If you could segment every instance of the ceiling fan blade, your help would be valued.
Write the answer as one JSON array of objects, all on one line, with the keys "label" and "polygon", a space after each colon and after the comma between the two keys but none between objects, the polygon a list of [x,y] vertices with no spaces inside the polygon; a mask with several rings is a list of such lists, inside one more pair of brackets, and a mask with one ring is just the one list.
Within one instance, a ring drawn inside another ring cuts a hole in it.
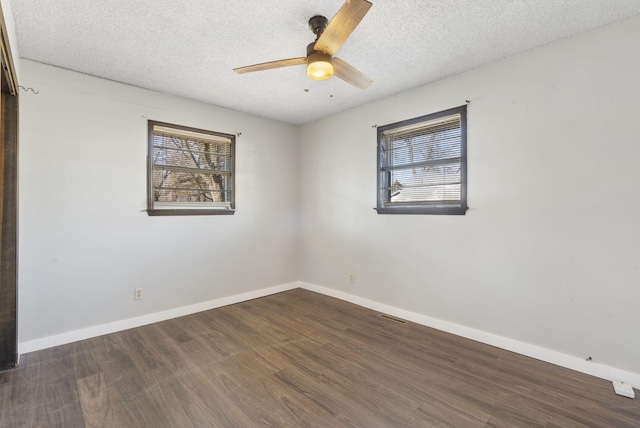
[{"label": "ceiling fan blade", "polygon": [[340,47],[347,39],[367,13],[373,4],[368,1],[364,0],[346,0],[346,1],[329,23],[324,31],[319,38],[315,45],[314,50],[326,53],[330,55],[334,55]]},{"label": "ceiling fan blade", "polygon": [[284,67],[306,64],[307,61],[307,57],[297,57],[299,58],[294,58],[279,60],[257,64],[252,65],[233,69],[236,73],[240,74],[265,70]]},{"label": "ceiling fan blade", "polygon": [[357,87],[361,89],[365,89],[373,83],[371,79],[361,72],[349,64],[339,58],[334,57],[332,61],[334,68],[334,75],[352,85]]}]

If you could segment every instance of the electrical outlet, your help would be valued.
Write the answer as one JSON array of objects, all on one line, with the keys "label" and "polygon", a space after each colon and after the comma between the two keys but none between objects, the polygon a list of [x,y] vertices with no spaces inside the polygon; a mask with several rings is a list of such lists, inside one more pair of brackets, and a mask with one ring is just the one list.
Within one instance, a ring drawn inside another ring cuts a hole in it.
[{"label": "electrical outlet", "polygon": [[137,288],[135,289],[134,290],[134,300],[139,300],[143,299],[143,289],[141,288]]},{"label": "electrical outlet", "polygon": [[356,274],[350,274],[349,277],[349,281],[352,285],[353,284],[356,282],[355,275]]}]

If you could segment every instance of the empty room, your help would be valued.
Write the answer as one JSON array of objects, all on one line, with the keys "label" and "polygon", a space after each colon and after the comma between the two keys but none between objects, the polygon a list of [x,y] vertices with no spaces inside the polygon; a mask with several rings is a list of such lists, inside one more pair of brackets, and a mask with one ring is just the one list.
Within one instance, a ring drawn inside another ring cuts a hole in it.
[{"label": "empty room", "polygon": [[640,77],[640,0],[323,0],[157,1],[0,0],[1,84],[0,215],[0,427],[640,427],[640,219]]}]

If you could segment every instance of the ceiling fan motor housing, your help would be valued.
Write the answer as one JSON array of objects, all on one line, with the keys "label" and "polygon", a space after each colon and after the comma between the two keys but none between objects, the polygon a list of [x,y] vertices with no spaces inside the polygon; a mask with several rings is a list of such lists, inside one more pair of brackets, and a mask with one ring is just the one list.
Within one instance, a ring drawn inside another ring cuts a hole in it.
[{"label": "ceiling fan motor housing", "polygon": [[332,56],[315,50],[315,42],[313,42],[307,45],[307,55],[306,53],[307,58],[311,57],[313,55],[317,54],[321,54],[326,56],[330,58]]}]

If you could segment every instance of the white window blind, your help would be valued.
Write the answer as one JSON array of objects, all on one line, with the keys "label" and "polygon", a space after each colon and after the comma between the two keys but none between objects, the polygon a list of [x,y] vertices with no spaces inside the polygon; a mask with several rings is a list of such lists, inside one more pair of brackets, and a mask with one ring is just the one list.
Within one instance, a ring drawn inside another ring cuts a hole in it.
[{"label": "white window blind", "polygon": [[203,131],[150,121],[150,209],[233,209],[233,192],[234,136]]},{"label": "white window blind", "polygon": [[416,213],[443,213],[452,214],[461,213],[454,211],[466,210],[466,106],[447,111],[381,127],[378,132],[378,179],[379,187],[378,210],[393,209],[397,212]]}]

